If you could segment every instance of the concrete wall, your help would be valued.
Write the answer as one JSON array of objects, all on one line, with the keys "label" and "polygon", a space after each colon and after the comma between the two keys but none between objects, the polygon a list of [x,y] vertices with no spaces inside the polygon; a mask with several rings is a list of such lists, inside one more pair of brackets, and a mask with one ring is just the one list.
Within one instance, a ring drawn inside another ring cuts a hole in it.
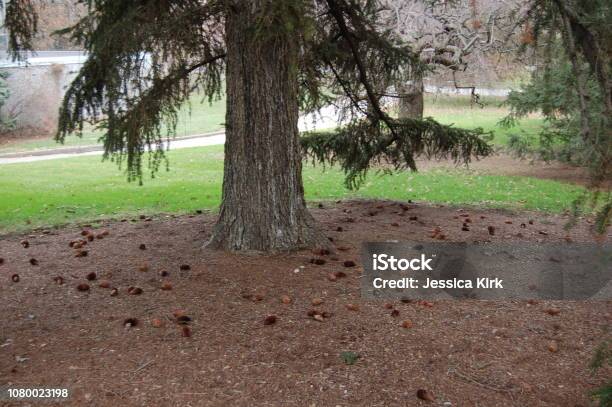
[{"label": "concrete wall", "polygon": [[5,69],[10,75],[7,80],[11,94],[4,108],[2,114],[16,114],[17,128],[31,128],[51,132],[55,130],[60,103],[67,87],[80,67],[79,65],[65,65],[56,64],[47,66],[34,66],[22,68],[11,68]]},{"label": "concrete wall", "polygon": [[14,63],[0,57],[0,69],[9,73],[7,81],[11,94],[0,115],[15,115],[17,127],[19,129],[31,129],[37,132],[52,133],[56,128],[59,107],[67,88],[82,65],[82,57],[75,54],[71,55],[63,55],[59,52],[59,55],[41,55],[28,59],[28,64]]}]

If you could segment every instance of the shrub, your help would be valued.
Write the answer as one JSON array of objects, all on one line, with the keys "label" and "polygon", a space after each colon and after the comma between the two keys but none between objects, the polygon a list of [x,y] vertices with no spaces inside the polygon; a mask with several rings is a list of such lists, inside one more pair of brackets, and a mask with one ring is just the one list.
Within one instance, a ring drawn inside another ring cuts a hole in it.
[{"label": "shrub", "polygon": [[0,71],[0,133],[4,133],[13,130],[15,127],[15,118],[13,114],[2,111],[10,95],[10,89],[8,88],[7,79],[9,75],[7,71]]}]

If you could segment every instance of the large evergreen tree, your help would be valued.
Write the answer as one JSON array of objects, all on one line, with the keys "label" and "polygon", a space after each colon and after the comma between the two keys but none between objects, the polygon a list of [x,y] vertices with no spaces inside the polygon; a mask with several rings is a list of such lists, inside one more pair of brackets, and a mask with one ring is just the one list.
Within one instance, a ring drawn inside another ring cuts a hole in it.
[{"label": "large evergreen tree", "polygon": [[[610,23],[612,8],[609,1],[603,0],[580,1],[576,0],[529,0],[523,6],[518,20],[524,29],[522,38],[525,48],[533,50],[542,58],[542,62],[533,73],[532,82],[518,92],[511,92],[508,101],[511,111],[505,122],[510,124],[532,112],[542,112],[547,121],[540,135],[540,153],[546,158],[561,158],[589,167],[591,174],[591,188],[594,192],[588,201],[586,194],[575,203],[577,213],[582,206],[598,208],[596,225],[599,233],[605,233],[612,218],[612,194],[607,186],[612,178],[612,81],[609,76],[612,71],[612,27]],[[519,151],[529,150],[528,143],[516,136],[512,142]]]},{"label": "large evergreen tree", "polygon": [[[321,161],[338,162],[347,173],[347,185],[355,187],[377,159],[415,170],[415,155],[449,156],[462,161],[491,152],[480,131],[468,131],[440,125],[432,120],[392,119],[379,103],[381,90],[372,85],[373,78],[384,83],[397,83],[408,65],[418,66],[419,60],[408,44],[402,44],[391,31],[380,28],[381,2],[370,0],[137,0],[81,0],[89,11],[77,24],[62,31],[87,50],[89,58],[68,90],[61,108],[57,138],[61,142],[67,134],[80,131],[88,120],[104,128],[105,156],[126,164],[129,179],[142,179],[142,156],[149,150],[149,165],[154,172],[164,160],[164,140],[174,135],[178,110],[195,89],[212,100],[226,88],[227,101],[225,163],[222,203],[219,220],[210,243],[212,247],[233,250],[273,251],[327,245],[305,205],[301,175],[303,152]],[[6,24],[10,32],[10,45],[17,58],[22,50],[30,48],[37,29],[36,0],[13,0],[8,4]],[[314,111],[335,103],[347,125],[326,133],[311,134],[300,140],[297,125],[298,113]]]}]

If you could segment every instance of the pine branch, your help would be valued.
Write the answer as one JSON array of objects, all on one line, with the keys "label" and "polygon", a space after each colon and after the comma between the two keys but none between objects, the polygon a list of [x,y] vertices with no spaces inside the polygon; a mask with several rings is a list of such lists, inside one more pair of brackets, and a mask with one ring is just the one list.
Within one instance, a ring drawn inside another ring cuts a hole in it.
[{"label": "pine branch", "polygon": [[[87,112],[97,121],[100,105],[104,111],[104,118],[99,120],[98,126],[107,132],[103,135],[105,158],[112,157],[120,164],[127,155],[127,166],[128,180],[142,180],[141,157],[147,150],[154,153],[149,162],[152,174],[158,169],[163,156],[163,131],[166,131],[166,141],[174,134],[178,119],[177,114],[183,102],[187,99],[191,90],[189,78],[191,73],[214,64],[225,57],[225,52],[211,57],[188,67],[181,66],[170,72],[165,77],[155,79],[149,87],[133,101],[129,101],[127,109],[122,110],[119,104],[94,92],[88,80],[90,71],[97,69],[95,59],[88,61],[69,89],[60,110],[60,119],[56,140],[61,141],[69,134],[75,131],[82,130],[84,121],[89,119]],[[219,77],[220,73],[216,72],[213,76]]]},{"label": "pine branch", "polygon": [[14,60],[25,60],[26,56],[22,51],[31,51],[33,48],[33,41],[38,30],[38,17],[32,0],[11,0],[7,5],[4,25],[8,32],[8,49],[11,55]]},{"label": "pine branch", "polygon": [[308,132],[302,139],[302,145],[305,155],[322,164],[339,164],[346,175],[345,184],[349,189],[359,188],[369,170],[377,164],[390,164],[396,169],[414,168],[412,158],[420,156],[437,159],[450,158],[457,163],[469,163],[471,159],[490,155],[493,151],[487,140],[491,135],[480,129],[466,130],[440,124],[430,118],[419,120],[407,118],[403,119],[390,119],[395,132],[391,132],[383,122],[374,123],[363,120],[333,131],[319,132]]}]

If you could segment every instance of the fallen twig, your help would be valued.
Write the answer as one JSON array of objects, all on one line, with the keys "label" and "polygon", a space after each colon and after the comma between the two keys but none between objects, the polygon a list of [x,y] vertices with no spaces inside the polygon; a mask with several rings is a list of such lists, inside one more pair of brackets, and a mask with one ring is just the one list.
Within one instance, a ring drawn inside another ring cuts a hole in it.
[{"label": "fallen twig", "polygon": [[144,369],[155,362],[154,360],[150,360],[142,365],[132,372],[132,373],[136,373]]},{"label": "fallen twig", "polygon": [[499,387],[489,385],[478,380],[451,367],[448,369],[448,373],[452,373],[462,379],[473,383],[493,391],[507,393],[511,393],[513,389],[506,389]]}]

